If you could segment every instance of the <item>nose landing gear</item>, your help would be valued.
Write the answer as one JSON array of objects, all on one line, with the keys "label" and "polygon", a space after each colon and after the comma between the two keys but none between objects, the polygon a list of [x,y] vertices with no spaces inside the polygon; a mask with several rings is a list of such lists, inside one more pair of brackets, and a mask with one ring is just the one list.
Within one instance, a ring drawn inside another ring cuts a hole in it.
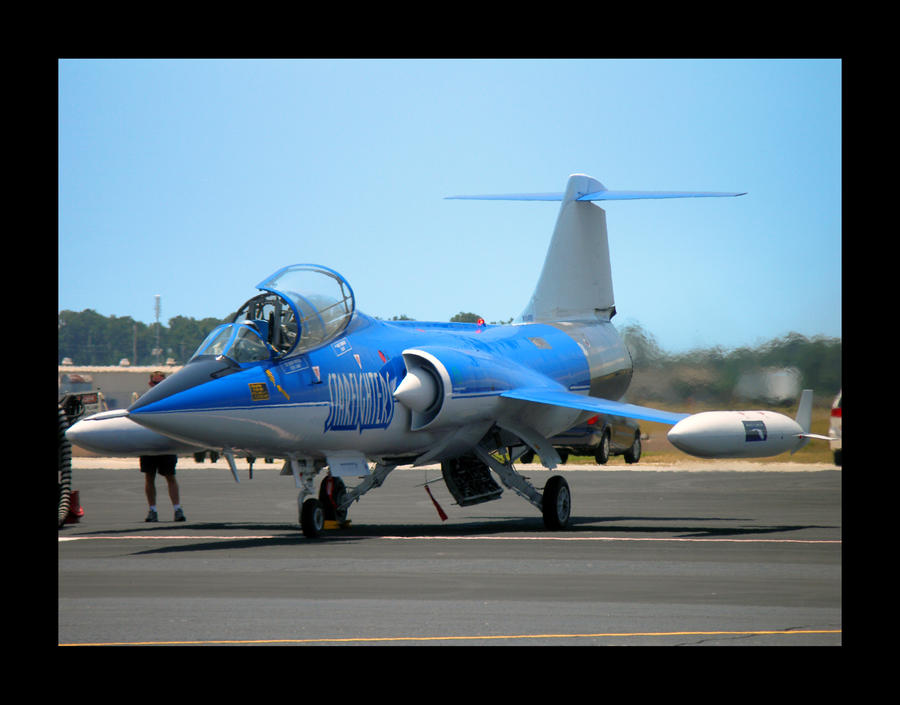
[{"label": "nose landing gear", "polygon": [[345,501],[347,496],[347,490],[342,479],[329,474],[321,481],[318,497],[312,497],[302,500],[300,515],[301,530],[307,538],[318,538],[324,530],[330,528],[345,528],[351,522],[347,521],[348,505]]}]

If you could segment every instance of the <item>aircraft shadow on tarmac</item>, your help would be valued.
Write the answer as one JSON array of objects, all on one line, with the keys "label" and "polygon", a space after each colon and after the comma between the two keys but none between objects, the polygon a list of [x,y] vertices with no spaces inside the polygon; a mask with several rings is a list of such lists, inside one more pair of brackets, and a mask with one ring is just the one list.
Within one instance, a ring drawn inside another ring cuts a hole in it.
[{"label": "aircraft shadow on tarmac", "polygon": [[[747,519],[716,517],[661,517],[615,516],[611,517],[572,517],[569,528],[559,533],[545,531],[541,518],[502,517],[455,522],[451,524],[383,524],[353,525],[347,528],[326,531],[320,539],[309,539],[303,536],[298,525],[290,523],[252,523],[230,522],[172,524],[168,523],[109,531],[96,532],[103,535],[149,535],[170,533],[175,529],[181,537],[196,535],[196,541],[138,551],[135,555],[250,548],[289,544],[307,544],[361,541],[389,536],[398,537],[488,536],[507,534],[537,534],[549,537],[600,531],[623,538],[665,534],[674,539],[687,538],[731,538],[795,532],[807,529],[836,528],[816,525],[746,525]],[[232,537],[226,542],[207,532],[225,532]],[[715,526],[719,522],[729,522],[726,526]],[[246,538],[240,538],[240,533],[247,533]]]}]

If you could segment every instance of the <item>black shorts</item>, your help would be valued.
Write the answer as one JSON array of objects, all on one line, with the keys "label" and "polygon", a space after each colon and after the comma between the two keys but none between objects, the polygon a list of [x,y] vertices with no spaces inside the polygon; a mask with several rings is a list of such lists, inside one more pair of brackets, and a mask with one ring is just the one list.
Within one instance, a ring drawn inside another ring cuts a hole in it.
[{"label": "black shorts", "polygon": [[158,456],[140,456],[140,470],[144,473],[153,473],[157,472],[164,476],[174,476],[177,459],[177,455],[160,455]]}]

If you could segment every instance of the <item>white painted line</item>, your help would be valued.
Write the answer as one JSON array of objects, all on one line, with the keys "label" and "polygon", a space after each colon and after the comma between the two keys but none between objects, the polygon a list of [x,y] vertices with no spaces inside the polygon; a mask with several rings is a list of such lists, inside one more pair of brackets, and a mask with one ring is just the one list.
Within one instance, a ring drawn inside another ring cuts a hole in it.
[{"label": "white painted line", "polygon": [[[841,544],[843,540],[805,539],[770,539],[752,538],[738,539],[716,538],[640,537],[591,537],[537,536],[516,537],[508,536],[372,536],[368,538],[401,541],[515,541],[612,542],[680,542],[703,543],[768,543],[791,544]],[[91,536],[59,537],[58,542],[89,540],[234,540],[295,538],[289,535],[256,535],[234,536],[208,535],[154,535],[104,536]],[[300,538],[299,531],[296,538]]]},{"label": "white painted line", "polygon": [[625,542],[629,541],[642,542],[698,542],[702,543],[713,542],[744,543],[841,543],[841,540],[812,540],[790,539],[746,539],[698,538],[656,537],[639,538],[635,537],[558,537],[554,536],[526,537],[480,536],[425,536],[417,537],[383,536],[378,538],[389,540],[474,540],[497,541],[584,541]]}]

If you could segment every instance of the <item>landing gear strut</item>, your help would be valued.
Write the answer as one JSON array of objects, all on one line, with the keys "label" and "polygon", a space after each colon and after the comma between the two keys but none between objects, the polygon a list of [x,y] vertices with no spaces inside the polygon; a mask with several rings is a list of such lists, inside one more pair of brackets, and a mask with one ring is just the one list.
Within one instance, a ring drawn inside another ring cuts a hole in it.
[{"label": "landing gear strut", "polygon": [[289,469],[294,478],[296,487],[300,490],[298,496],[299,521],[303,534],[308,538],[315,538],[321,535],[324,526],[325,516],[322,504],[318,498],[314,496],[314,487],[313,478],[318,473],[322,466],[311,458],[301,458],[290,456],[287,461],[283,474]]},{"label": "landing gear strut", "polygon": [[480,445],[475,450],[476,456],[496,473],[506,487],[514,491],[541,511],[546,529],[552,530],[563,529],[568,525],[571,513],[571,494],[566,480],[561,475],[554,475],[547,481],[542,494],[527,480],[516,472],[509,460],[503,462],[495,457]]},{"label": "landing gear strut", "polygon": [[298,496],[299,520],[302,532],[307,538],[316,538],[320,536],[325,527],[326,519],[345,523],[350,505],[369,490],[381,486],[387,476],[397,466],[393,464],[384,465],[378,462],[368,475],[354,488],[348,489],[341,478],[327,475],[321,483],[318,496],[314,496],[314,477],[324,466],[321,460],[315,461],[311,458],[299,457],[289,457],[282,474],[292,474],[299,492]]}]

